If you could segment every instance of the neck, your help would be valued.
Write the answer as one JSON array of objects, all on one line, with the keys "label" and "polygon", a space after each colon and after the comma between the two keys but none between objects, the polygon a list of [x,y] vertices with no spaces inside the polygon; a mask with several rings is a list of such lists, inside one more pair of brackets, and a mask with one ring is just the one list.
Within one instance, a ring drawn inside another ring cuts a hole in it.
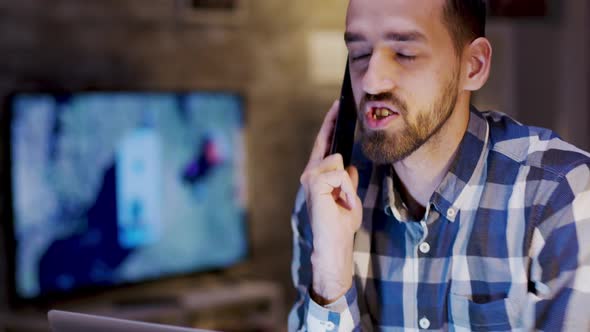
[{"label": "neck", "polygon": [[460,143],[466,131],[469,120],[469,97],[461,94],[451,115],[441,129],[424,144],[407,158],[393,164],[397,176],[401,185],[399,191],[411,214],[416,220],[421,219],[432,195],[445,177],[456,154]]}]

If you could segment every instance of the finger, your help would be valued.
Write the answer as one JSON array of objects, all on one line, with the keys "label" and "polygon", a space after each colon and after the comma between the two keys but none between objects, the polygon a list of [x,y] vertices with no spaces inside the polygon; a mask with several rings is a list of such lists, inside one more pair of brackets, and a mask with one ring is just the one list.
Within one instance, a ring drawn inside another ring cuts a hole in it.
[{"label": "finger", "polygon": [[337,154],[330,155],[328,156],[324,159],[316,166],[315,171],[322,173],[324,172],[340,170],[344,170],[344,164],[342,155],[339,153],[335,153]]},{"label": "finger", "polygon": [[356,192],[358,188],[359,180],[359,176],[358,169],[354,166],[350,166],[346,168],[346,170],[348,173],[352,183],[353,187],[355,191]]},{"label": "finger", "polygon": [[301,175],[300,180],[301,184],[304,184],[309,177],[316,174],[339,170],[344,170],[343,158],[341,154],[337,153],[336,154],[330,155],[317,164],[309,164],[303,174]]},{"label": "finger", "polygon": [[314,180],[317,181],[317,187],[314,186],[318,194],[329,194],[331,195],[334,189],[339,188],[345,195],[347,203],[352,210],[356,205],[356,200],[357,196],[351,180],[347,171],[343,170],[337,170],[339,171],[334,171],[323,173],[316,175]]},{"label": "finger", "polygon": [[314,146],[312,150],[309,162],[310,164],[314,163],[318,163],[323,160],[327,152],[327,150],[331,142],[331,135],[334,129],[338,113],[339,105],[339,101],[335,101],[326,115],[323,122],[315,141]]}]

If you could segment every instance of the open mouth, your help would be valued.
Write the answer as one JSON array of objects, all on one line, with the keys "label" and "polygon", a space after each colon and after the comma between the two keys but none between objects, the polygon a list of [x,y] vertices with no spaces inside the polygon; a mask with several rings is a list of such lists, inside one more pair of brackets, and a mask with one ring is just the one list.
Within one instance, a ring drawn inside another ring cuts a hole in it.
[{"label": "open mouth", "polygon": [[387,108],[381,107],[373,107],[371,110],[370,116],[371,116],[373,120],[382,120],[386,118],[396,114],[397,113]]},{"label": "open mouth", "polygon": [[374,130],[383,129],[386,127],[395,119],[401,114],[387,107],[379,105],[379,106],[370,107],[365,116],[367,127]]}]

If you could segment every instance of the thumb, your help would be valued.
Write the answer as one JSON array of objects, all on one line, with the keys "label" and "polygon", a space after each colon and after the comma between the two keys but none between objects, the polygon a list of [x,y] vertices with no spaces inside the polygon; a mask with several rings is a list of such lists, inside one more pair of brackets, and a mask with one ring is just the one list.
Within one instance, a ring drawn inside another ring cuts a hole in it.
[{"label": "thumb", "polygon": [[358,169],[354,166],[348,166],[346,169],[346,170],[350,177],[354,190],[357,191],[359,182],[359,178]]}]

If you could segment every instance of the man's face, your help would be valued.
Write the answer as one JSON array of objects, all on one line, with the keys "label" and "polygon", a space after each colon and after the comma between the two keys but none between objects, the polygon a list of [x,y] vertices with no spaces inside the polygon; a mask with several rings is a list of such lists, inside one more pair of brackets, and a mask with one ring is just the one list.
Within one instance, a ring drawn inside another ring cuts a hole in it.
[{"label": "man's face", "polygon": [[459,91],[460,69],[460,57],[456,54],[451,36],[443,20],[443,8],[445,0],[351,0],[347,14],[346,42],[349,50],[351,79],[358,110],[362,146],[367,157],[379,164],[390,164],[404,159],[434,137],[448,120],[454,109]]}]

